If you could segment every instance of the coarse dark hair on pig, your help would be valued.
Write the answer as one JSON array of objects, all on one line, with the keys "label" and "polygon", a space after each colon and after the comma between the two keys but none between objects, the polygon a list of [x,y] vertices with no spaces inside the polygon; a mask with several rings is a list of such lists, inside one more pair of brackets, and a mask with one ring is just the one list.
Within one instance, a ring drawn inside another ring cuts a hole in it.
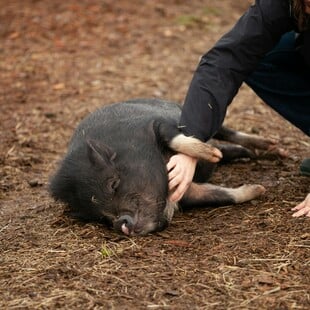
[{"label": "coarse dark hair on pig", "polygon": [[49,189],[52,197],[67,204],[72,216],[89,221],[107,222],[117,231],[129,236],[142,235],[163,230],[171,220],[177,205],[168,201],[168,182],[166,164],[172,155],[179,152],[198,158],[199,160],[193,181],[179,204],[183,207],[194,206],[219,206],[242,203],[261,195],[266,190],[260,185],[244,185],[237,188],[226,188],[207,183],[217,162],[255,156],[253,149],[268,149],[274,141],[222,127],[214,138],[236,143],[239,145],[229,143],[221,144],[217,141],[216,148],[211,142],[205,143],[193,137],[189,137],[182,134],[178,125],[181,109],[179,104],[157,99],[137,99],[103,106],[83,119],[72,136],[67,152],[50,182]]}]

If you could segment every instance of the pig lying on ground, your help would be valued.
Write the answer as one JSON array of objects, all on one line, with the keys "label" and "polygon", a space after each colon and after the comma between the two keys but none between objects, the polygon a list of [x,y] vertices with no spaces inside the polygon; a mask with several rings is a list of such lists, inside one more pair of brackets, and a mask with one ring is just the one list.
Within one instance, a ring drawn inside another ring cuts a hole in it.
[{"label": "pig lying on ground", "polygon": [[181,106],[174,103],[153,99],[141,99],[108,105],[97,110],[85,118],[79,125],[72,137],[66,154],[50,184],[50,193],[56,199],[68,204],[72,216],[85,220],[109,222],[114,229],[127,235],[144,235],[148,233],[163,230],[172,218],[176,205],[168,202],[168,183],[166,165],[171,155],[180,152],[199,158],[194,180],[179,204],[183,206],[219,206],[242,203],[261,195],[266,190],[260,185],[244,185],[234,189],[217,186],[206,183],[218,161],[229,161],[237,158],[254,156],[252,149],[269,149],[274,141],[222,128],[214,138],[240,144],[236,145],[229,144],[213,146],[208,143],[204,143],[193,137],[185,137],[178,128]]}]

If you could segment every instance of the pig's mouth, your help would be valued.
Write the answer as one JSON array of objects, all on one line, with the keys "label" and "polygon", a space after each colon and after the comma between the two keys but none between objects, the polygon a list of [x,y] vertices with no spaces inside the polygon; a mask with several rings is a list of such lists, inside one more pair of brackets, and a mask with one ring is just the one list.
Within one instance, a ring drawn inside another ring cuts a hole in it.
[{"label": "pig's mouth", "polygon": [[121,231],[126,235],[130,235],[130,233],[129,229],[124,222],[121,227]]},{"label": "pig's mouth", "polygon": [[167,219],[163,219],[159,221],[148,221],[145,223],[141,224],[142,221],[135,220],[135,219],[128,215],[124,215],[120,217],[114,222],[114,229],[128,236],[141,236],[146,235],[152,232],[159,231],[160,231],[167,227],[168,223]]}]

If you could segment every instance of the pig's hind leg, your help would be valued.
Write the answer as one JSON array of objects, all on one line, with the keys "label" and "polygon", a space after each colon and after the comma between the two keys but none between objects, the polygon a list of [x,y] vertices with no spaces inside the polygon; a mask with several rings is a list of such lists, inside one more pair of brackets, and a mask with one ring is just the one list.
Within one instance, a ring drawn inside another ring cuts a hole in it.
[{"label": "pig's hind leg", "polygon": [[275,139],[267,138],[252,134],[248,134],[243,132],[230,129],[224,126],[222,126],[213,138],[216,139],[233,143],[240,145],[246,148],[252,152],[252,157],[263,156],[261,155],[269,154],[282,157],[286,157],[288,156],[287,152],[283,149],[279,147],[278,143]]},{"label": "pig's hind leg", "polygon": [[265,192],[265,188],[263,186],[255,184],[253,185],[248,184],[235,188],[227,188],[206,183],[200,184],[195,183],[191,183],[190,187],[185,194],[179,204],[183,207],[208,206],[222,206],[242,203],[256,198],[261,195]]},{"label": "pig's hind leg", "polygon": [[222,156],[223,156],[220,162],[221,163],[226,163],[235,160],[243,158],[254,158],[256,157],[252,150],[251,150],[240,145],[230,144],[222,144],[216,145],[218,144],[214,145],[222,152]]},{"label": "pig's hind leg", "polygon": [[[220,150],[222,154],[222,157],[219,164],[225,164],[230,162],[236,160],[244,158],[250,158],[248,159],[256,158],[256,156],[251,150],[244,147],[240,145],[230,144],[220,144],[216,143],[218,144],[213,144],[216,148]],[[216,168],[216,164],[203,160],[198,161],[198,162],[193,180],[194,182],[203,183],[208,181],[212,175],[215,168]]]},{"label": "pig's hind leg", "polygon": [[[216,144],[215,146],[220,150],[222,154],[222,158],[218,164],[224,164],[238,159],[245,158],[256,158],[255,154],[250,150],[239,145],[229,144]],[[204,160],[197,161],[198,162],[193,180],[198,183],[204,183],[208,181],[212,175],[215,168],[216,168],[216,164],[208,162]]]}]

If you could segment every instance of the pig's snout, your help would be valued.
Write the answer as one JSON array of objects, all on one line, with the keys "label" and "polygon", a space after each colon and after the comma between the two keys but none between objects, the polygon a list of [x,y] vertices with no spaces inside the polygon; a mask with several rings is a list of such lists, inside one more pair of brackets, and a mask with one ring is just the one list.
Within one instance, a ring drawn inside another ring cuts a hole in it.
[{"label": "pig's snout", "polygon": [[114,229],[125,234],[125,235],[130,236],[144,235],[150,232],[155,230],[156,226],[151,220],[151,222],[146,224],[141,224],[143,223],[139,222],[132,217],[128,215],[123,215],[118,218],[114,224]]},{"label": "pig's snout", "polygon": [[119,231],[121,231],[126,235],[130,235],[133,229],[134,225],[134,221],[132,217],[128,215],[124,215],[120,217],[119,218],[114,224],[114,228]]}]

